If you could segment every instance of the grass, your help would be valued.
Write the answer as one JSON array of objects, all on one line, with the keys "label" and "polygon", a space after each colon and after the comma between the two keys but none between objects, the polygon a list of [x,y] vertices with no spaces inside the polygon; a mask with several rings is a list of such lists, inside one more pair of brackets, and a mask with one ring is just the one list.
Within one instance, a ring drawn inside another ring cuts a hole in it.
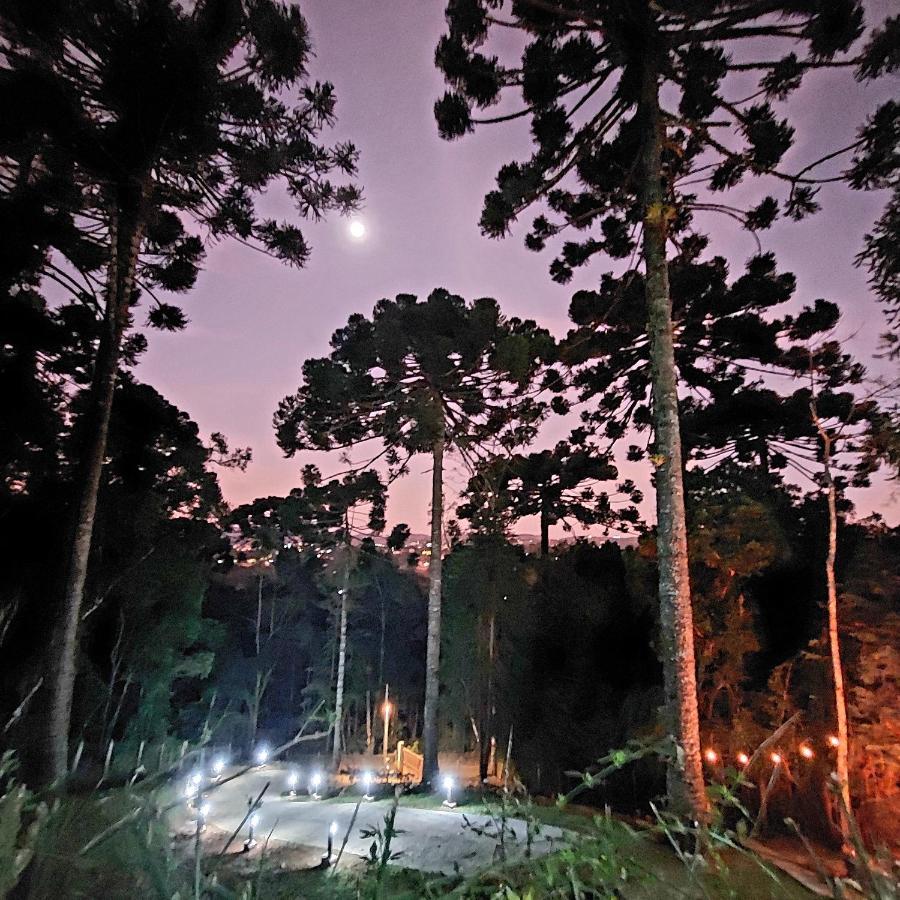
[{"label": "grass", "polygon": [[[257,898],[263,900],[376,897],[410,900],[443,896],[471,899],[498,896],[504,884],[521,897],[530,897],[619,896],[629,900],[677,900],[735,898],[758,900],[806,900],[811,894],[784,875],[776,877],[751,854],[727,848],[721,853],[718,866],[707,863],[692,872],[658,836],[632,830],[617,820],[594,816],[581,808],[529,805],[528,811],[543,823],[564,827],[573,834],[573,842],[548,856],[489,868],[473,879],[439,879],[393,865],[384,873],[384,883],[375,886],[364,865],[356,860],[336,873],[320,869],[290,870],[289,851],[273,847],[264,858],[235,856],[217,868],[217,881],[223,892],[208,896]],[[79,852],[88,840],[134,808],[134,794],[123,789],[80,797],[63,797],[41,834],[35,861],[19,896],[30,900],[45,897],[168,900],[177,894],[183,898],[193,897],[191,849],[185,844],[174,854],[164,822],[148,818],[123,828],[86,855]],[[442,795],[410,792],[401,798],[401,807],[439,810]],[[460,792],[458,811],[475,815],[486,810],[479,791]],[[326,803],[355,803],[360,798],[354,789],[320,802]],[[527,811],[512,806],[508,813],[516,818]],[[496,814],[497,797],[489,798]]]}]

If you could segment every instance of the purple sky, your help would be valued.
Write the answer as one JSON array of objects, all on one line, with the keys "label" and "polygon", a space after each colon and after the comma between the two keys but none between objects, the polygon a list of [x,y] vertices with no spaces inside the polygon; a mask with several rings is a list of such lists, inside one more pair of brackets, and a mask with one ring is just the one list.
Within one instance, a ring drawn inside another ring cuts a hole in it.
[{"label": "purple sky", "polygon": [[[527,122],[486,129],[453,144],[439,140],[431,108],[445,87],[433,64],[433,49],[443,29],[443,2],[435,0],[309,0],[301,6],[310,24],[316,54],[311,73],[336,84],[338,124],[332,138],[352,139],[361,150],[360,181],[365,190],[367,239],[358,243],[348,237],[346,220],[337,218],[305,229],[314,251],[308,268],[294,271],[235,243],[212,247],[197,286],[183,304],[192,322],[182,334],[153,333],[138,374],[191,415],[206,433],[222,429],[234,445],[251,445],[255,459],[245,474],[226,472],[220,477],[228,500],[236,504],[264,494],[283,494],[298,483],[301,464],[316,460],[326,475],[338,467],[320,454],[285,461],[274,442],[270,419],[278,401],[296,388],[303,360],[328,353],[329,335],[354,312],[370,313],[377,299],[404,291],[422,295],[439,285],[467,297],[494,296],[508,314],[534,318],[560,336],[566,331],[568,301],[574,291],[597,283],[604,262],[578,271],[571,285],[555,285],[546,273],[551,256],[524,250],[520,231],[502,242],[485,239],[476,228],[482,200],[502,162],[528,154]],[[867,291],[864,274],[851,265],[865,232],[884,203],[883,198],[838,188],[822,192],[824,211],[806,222],[777,227],[763,235],[764,248],[776,251],[780,266],[798,274],[798,304],[822,295],[842,302],[845,312],[844,336],[854,334],[853,347],[868,361],[886,321]],[[845,72],[811,77],[791,105],[799,109],[797,159],[841,145],[876,101],[896,93],[897,81],[873,88],[857,85]],[[393,486],[388,518],[425,531],[428,504],[427,459],[414,459],[409,477]],[[712,222],[713,249],[738,265],[756,250],[753,240],[718,218]],[[860,514],[879,509],[892,524],[900,519],[894,486],[883,483],[855,496]],[[273,194],[266,202],[279,215],[291,214],[287,199]],[[462,468],[450,466],[448,494],[466,482]],[[871,5],[875,19],[885,15],[892,3],[886,0]],[[646,482],[641,466],[622,467]],[[534,530],[526,520],[520,530]]]}]

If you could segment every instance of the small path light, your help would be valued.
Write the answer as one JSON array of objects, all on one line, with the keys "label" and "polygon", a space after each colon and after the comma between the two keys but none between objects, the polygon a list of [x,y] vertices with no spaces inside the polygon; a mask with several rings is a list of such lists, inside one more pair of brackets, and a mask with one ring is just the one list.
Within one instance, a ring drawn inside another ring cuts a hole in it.
[{"label": "small path light", "polygon": [[737,753],[736,758],[737,762],[742,766],[746,766],[749,762],[751,758],[744,752],[742,751]]},{"label": "small path light", "polygon": [[296,790],[299,779],[299,774],[295,771],[291,771],[288,776],[288,782],[289,794],[292,798],[296,796]]},{"label": "small path light", "polygon": [[263,744],[256,750],[255,757],[258,766],[262,766],[266,765],[270,757],[270,751],[267,745]]},{"label": "small path light", "polygon": [[770,756],[772,763],[776,766],[780,765],[782,761],[782,757],[778,752],[773,752]]},{"label": "small path light", "polygon": [[224,770],[226,764],[224,758],[218,757],[213,761],[212,766],[212,773],[216,778],[220,777]]},{"label": "small path light", "polygon": [[327,838],[327,852],[324,860],[328,866],[331,864],[333,852],[333,841],[337,831],[337,822],[332,821],[329,827]]},{"label": "small path light", "polygon": [[840,746],[840,742],[839,738],[833,735],[829,735],[827,739],[828,745],[835,749]]},{"label": "small path light", "polygon": [[455,808],[457,804],[452,799],[452,793],[454,785],[453,777],[449,776],[445,776],[443,779],[443,787],[447,794],[446,800],[444,800],[442,805],[448,808]]},{"label": "small path light", "polygon": [[711,765],[715,765],[718,761],[719,757],[716,751],[710,748],[704,752],[704,756],[707,762]]},{"label": "small path light", "polygon": [[318,790],[321,785],[322,777],[320,773],[317,772],[312,774],[310,781],[310,795],[313,800],[321,800],[321,796],[318,791]]},{"label": "small path light", "polygon": [[257,842],[254,837],[254,832],[259,824],[259,817],[258,813],[253,813],[248,820],[248,835],[247,839],[244,843],[244,851],[248,852],[255,847]]},{"label": "small path light", "polygon": [[188,802],[188,806],[194,806],[197,802],[200,794],[202,777],[199,773],[193,773],[188,779],[184,791],[184,795]]},{"label": "small path light", "polygon": [[370,802],[373,798],[371,791],[373,780],[373,774],[369,771],[365,771],[362,775],[361,779],[364,791],[364,795],[363,799]]},{"label": "small path light", "polygon": [[807,760],[810,760],[814,758],[815,754],[811,747],[806,744],[802,744],[799,749],[799,752],[802,757]]},{"label": "small path light", "polygon": [[211,809],[210,803],[206,802],[200,805],[198,811],[198,828],[201,832],[205,830]]}]

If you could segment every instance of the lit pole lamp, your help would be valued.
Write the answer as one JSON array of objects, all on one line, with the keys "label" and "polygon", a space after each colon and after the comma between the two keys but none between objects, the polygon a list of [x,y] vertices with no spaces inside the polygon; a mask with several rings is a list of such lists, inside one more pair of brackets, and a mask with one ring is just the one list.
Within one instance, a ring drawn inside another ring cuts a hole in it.
[{"label": "lit pole lamp", "polygon": [[244,851],[248,852],[255,847],[257,842],[254,837],[254,832],[259,824],[259,816],[257,812],[250,815],[248,822],[248,836],[244,844]]},{"label": "lit pole lamp", "polygon": [[317,772],[312,774],[310,781],[310,795],[313,800],[320,800],[319,788],[321,785],[322,777],[320,773]]},{"label": "lit pole lamp", "polygon": [[450,776],[445,776],[442,780],[443,787],[446,792],[446,798],[442,804],[443,806],[451,809],[456,807],[457,804],[452,800],[452,793],[454,785],[454,779]]},{"label": "lit pole lamp", "polygon": [[361,779],[364,791],[364,795],[363,799],[370,802],[373,798],[371,792],[373,781],[373,774],[369,771],[365,771],[362,775]]},{"label": "lit pole lamp", "polygon": [[385,766],[387,766],[389,754],[388,752],[389,732],[389,723],[392,710],[392,705],[387,699],[383,705],[384,732],[383,733],[383,754]]}]

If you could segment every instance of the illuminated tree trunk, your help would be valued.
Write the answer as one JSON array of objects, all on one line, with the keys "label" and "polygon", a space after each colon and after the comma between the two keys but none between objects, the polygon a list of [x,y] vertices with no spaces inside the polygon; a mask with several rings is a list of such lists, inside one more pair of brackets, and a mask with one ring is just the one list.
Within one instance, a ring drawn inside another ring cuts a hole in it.
[{"label": "illuminated tree trunk", "polygon": [[655,483],[657,511],[660,623],[666,707],[669,729],[679,749],[667,772],[667,791],[672,810],[704,825],[709,820],[709,807],[704,785],[700,741],[692,609],[691,602],[674,342],[666,252],[667,230],[670,213],[663,188],[661,155],[663,130],[659,107],[658,78],[651,48],[646,48],[641,101],[645,134],[642,153],[643,201],[643,249],[646,271],[646,297],[652,371],[652,398],[655,439]]},{"label": "illuminated tree trunk", "polygon": [[110,254],[105,301],[105,314],[94,368],[91,398],[90,427],[85,430],[87,441],[83,454],[75,510],[75,523],[68,551],[68,561],[60,611],[54,629],[51,657],[48,661],[50,689],[45,774],[51,781],[65,777],[68,769],[68,742],[77,665],[78,631],[91,550],[94,526],[123,336],[127,324],[143,231],[141,213],[143,198],[133,196],[130,204],[122,204],[110,217]]},{"label": "illuminated tree trunk", "polygon": [[442,425],[440,434],[433,443],[432,453],[433,457],[431,518],[431,552],[429,562],[429,582],[426,659],[424,719],[423,728],[423,780],[427,783],[435,783],[438,773],[438,718],[441,623],[442,581],[442,518],[443,510],[442,479],[445,436]]},{"label": "illuminated tree trunk", "polygon": [[841,802],[839,806],[839,827],[845,846],[850,845],[850,830],[848,812],[852,809],[849,782],[849,733],[842,663],[839,638],[838,605],[835,571],[837,528],[836,489],[831,468],[832,439],[818,417],[815,402],[811,408],[814,423],[822,440],[823,452],[823,469],[829,518],[828,545],[825,566],[826,576],[829,646],[833,678],[837,736],[838,742],[836,749],[836,772],[839,783]]}]

